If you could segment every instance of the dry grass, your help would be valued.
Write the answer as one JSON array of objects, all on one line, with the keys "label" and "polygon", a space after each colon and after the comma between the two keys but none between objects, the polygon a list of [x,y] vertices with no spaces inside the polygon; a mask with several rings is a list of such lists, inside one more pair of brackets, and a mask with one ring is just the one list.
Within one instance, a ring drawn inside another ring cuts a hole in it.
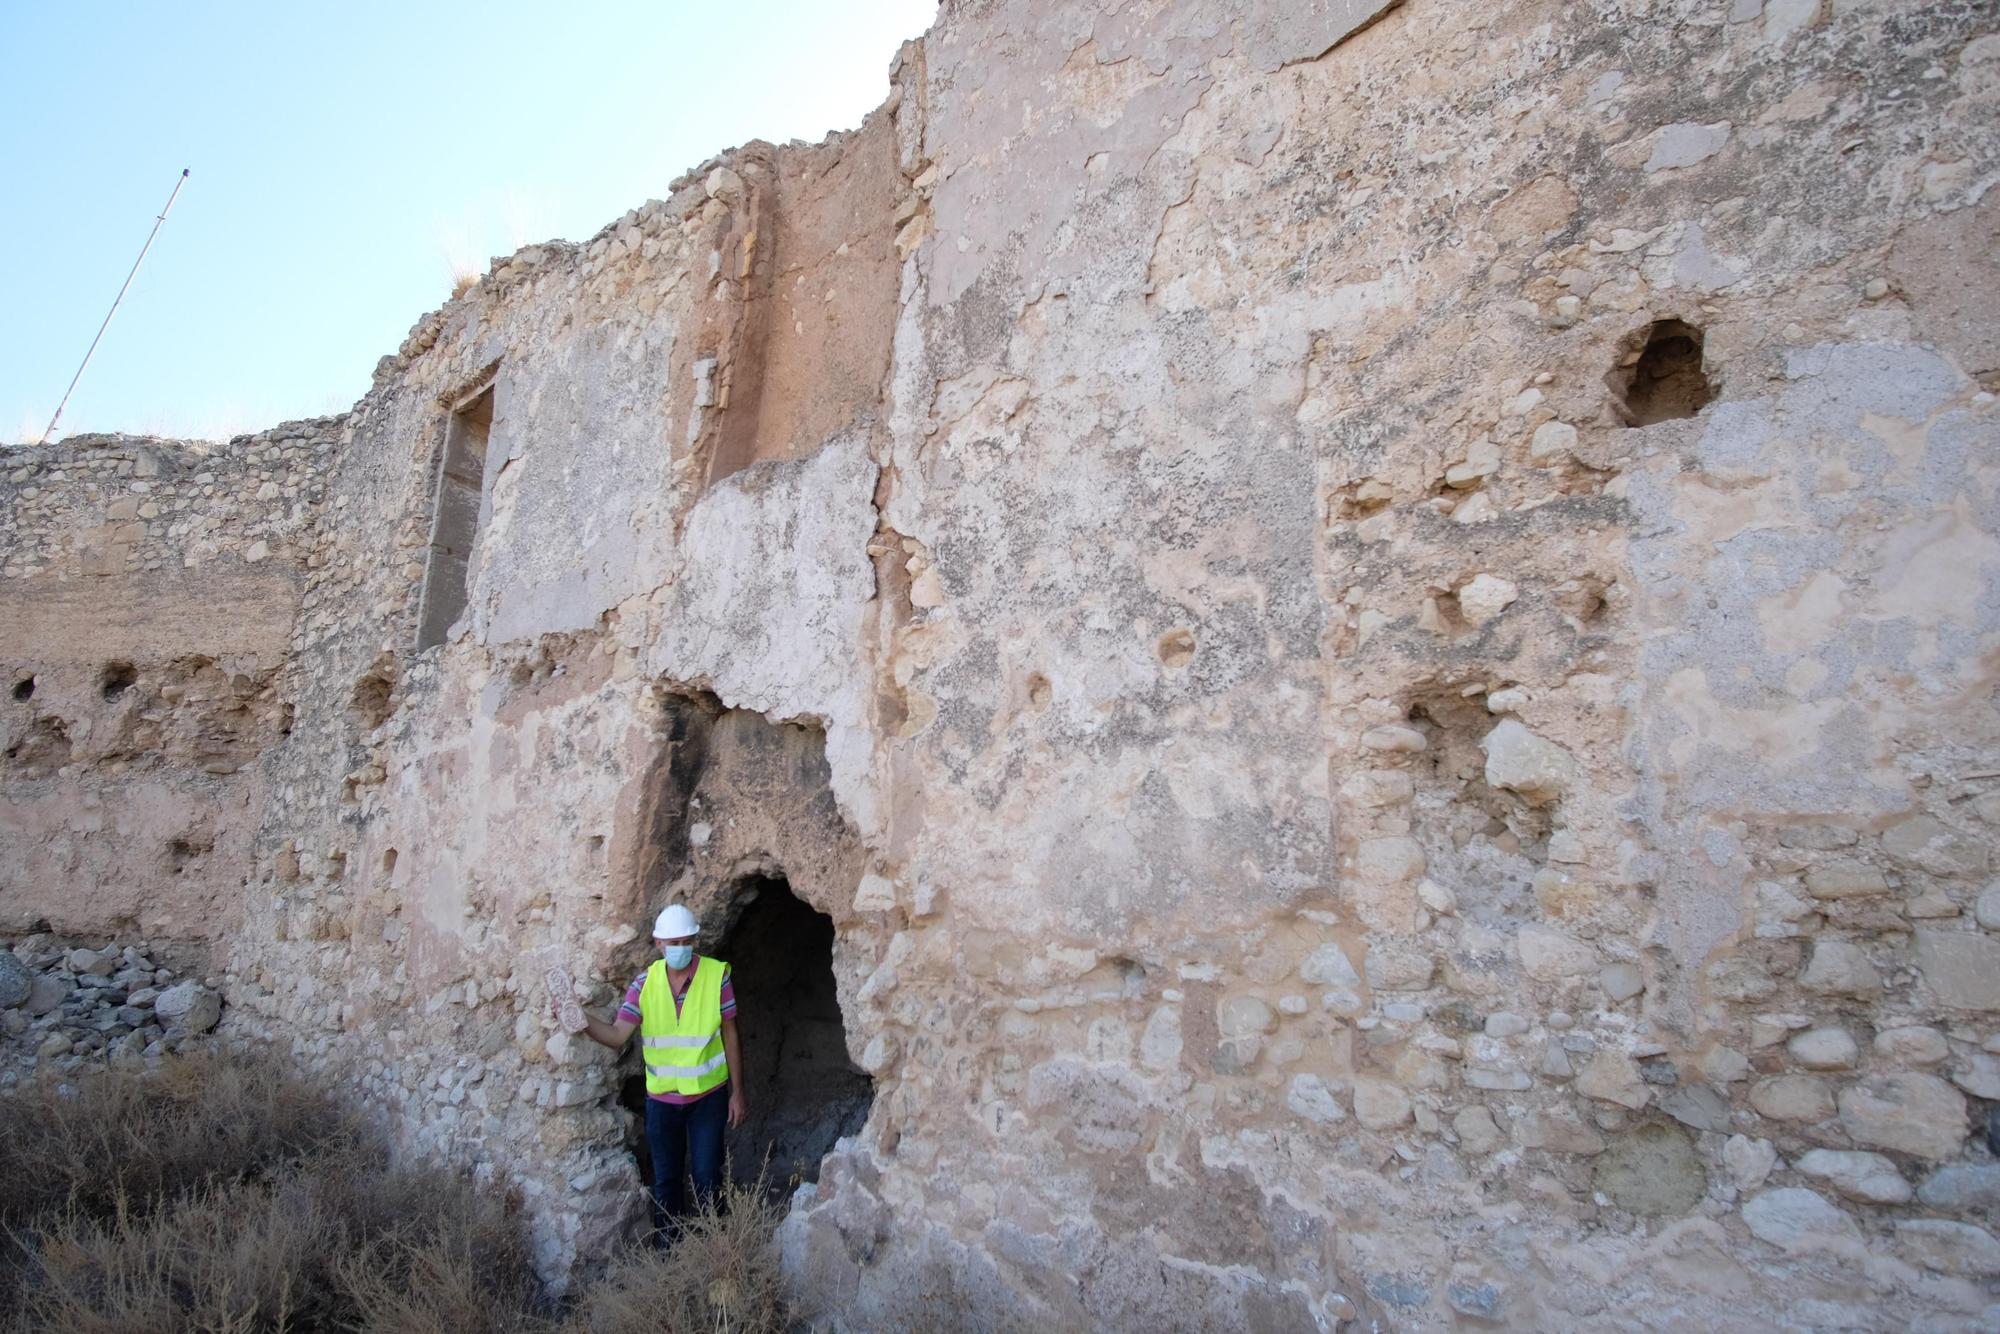
[{"label": "dry grass", "polygon": [[325,1093],[266,1064],[208,1056],[168,1061],[156,1076],[105,1070],[74,1077],[72,1094],[33,1088],[0,1103],[0,1329],[65,1334],[251,1334],[264,1331],[366,1331],[370,1334],[593,1334],[778,1331],[787,1327],[770,1236],[777,1215],[760,1190],[730,1188],[724,1213],[698,1217],[669,1254],[633,1249],[564,1309],[548,1303],[533,1277],[523,1221],[509,1203],[442,1169],[392,1167],[385,1146]]},{"label": "dry grass", "polygon": [[156,1074],[104,1068],[73,1079],[74,1094],[41,1082],[0,1103],[0,1226],[14,1231],[53,1210],[65,1209],[82,1218],[105,1219],[123,1211],[142,1215],[160,1203],[214,1185],[261,1178],[288,1163],[360,1153],[369,1138],[357,1120],[311,1085],[287,1077],[273,1066],[215,1055],[187,1056],[164,1063]]},{"label": "dry grass", "polygon": [[570,1334],[658,1334],[662,1331],[712,1331],[716,1334],[755,1334],[786,1329],[787,1319],[771,1235],[780,1216],[760,1181],[753,1186],[726,1185],[722,1211],[706,1210],[687,1226],[669,1253],[636,1247],[617,1259],[601,1279],[589,1289],[569,1327]]}]

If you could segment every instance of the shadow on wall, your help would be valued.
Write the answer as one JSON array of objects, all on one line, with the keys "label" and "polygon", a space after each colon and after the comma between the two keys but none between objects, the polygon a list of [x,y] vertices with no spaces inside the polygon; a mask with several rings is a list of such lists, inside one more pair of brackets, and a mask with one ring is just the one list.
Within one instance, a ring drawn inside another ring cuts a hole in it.
[{"label": "shadow on wall", "polygon": [[739,1011],[738,1026],[745,1069],[740,1074],[751,1106],[750,1120],[732,1136],[732,1175],[748,1184],[768,1162],[773,1190],[787,1196],[796,1181],[817,1181],[820,1162],[839,1138],[860,1131],[873,1100],[873,1080],[850,1061],[832,964],[833,923],[797,897],[782,877],[752,876],[742,881],[731,898],[731,922],[716,953],[731,965]]}]

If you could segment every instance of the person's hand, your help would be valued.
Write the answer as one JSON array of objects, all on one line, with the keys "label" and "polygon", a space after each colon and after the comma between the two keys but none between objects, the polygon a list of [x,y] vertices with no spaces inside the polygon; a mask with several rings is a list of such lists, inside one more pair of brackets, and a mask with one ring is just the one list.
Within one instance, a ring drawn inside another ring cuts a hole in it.
[{"label": "person's hand", "polygon": [[733,1129],[739,1128],[747,1121],[748,1113],[747,1101],[740,1088],[732,1086],[728,1105],[727,1118],[728,1126]]}]

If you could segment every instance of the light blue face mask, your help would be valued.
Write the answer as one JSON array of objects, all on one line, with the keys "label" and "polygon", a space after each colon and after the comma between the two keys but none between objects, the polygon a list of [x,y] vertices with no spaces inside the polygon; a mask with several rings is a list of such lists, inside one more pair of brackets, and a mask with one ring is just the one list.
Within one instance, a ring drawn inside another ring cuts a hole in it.
[{"label": "light blue face mask", "polygon": [[690,945],[669,945],[664,948],[663,955],[668,966],[675,969],[683,969],[689,966],[694,957],[694,947]]}]

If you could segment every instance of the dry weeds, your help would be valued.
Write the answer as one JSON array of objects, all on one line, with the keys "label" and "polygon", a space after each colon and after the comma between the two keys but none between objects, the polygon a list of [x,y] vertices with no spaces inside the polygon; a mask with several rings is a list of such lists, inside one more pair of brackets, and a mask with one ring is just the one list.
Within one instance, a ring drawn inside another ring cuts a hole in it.
[{"label": "dry weeds", "polygon": [[696,1218],[670,1253],[635,1248],[613,1259],[602,1277],[565,1306],[549,1302],[533,1277],[523,1221],[512,1204],[443,1169],[393,1166],[382,1141],[320,1089],[264,1063],[211,1055],[168,1061],[155,1076],[105,1069],[70,1077],[71,1092],[35,1087],[0,1101],[0,1313],[0,1329],[75,1334],[254,1334],[260,1332],[366,1331],[370,1334],[622,1334],[626,1331],[755,1334],[787,1327],[770,1234],[778,1216],[760,1189],[729,1188],[724,1211]]}]

